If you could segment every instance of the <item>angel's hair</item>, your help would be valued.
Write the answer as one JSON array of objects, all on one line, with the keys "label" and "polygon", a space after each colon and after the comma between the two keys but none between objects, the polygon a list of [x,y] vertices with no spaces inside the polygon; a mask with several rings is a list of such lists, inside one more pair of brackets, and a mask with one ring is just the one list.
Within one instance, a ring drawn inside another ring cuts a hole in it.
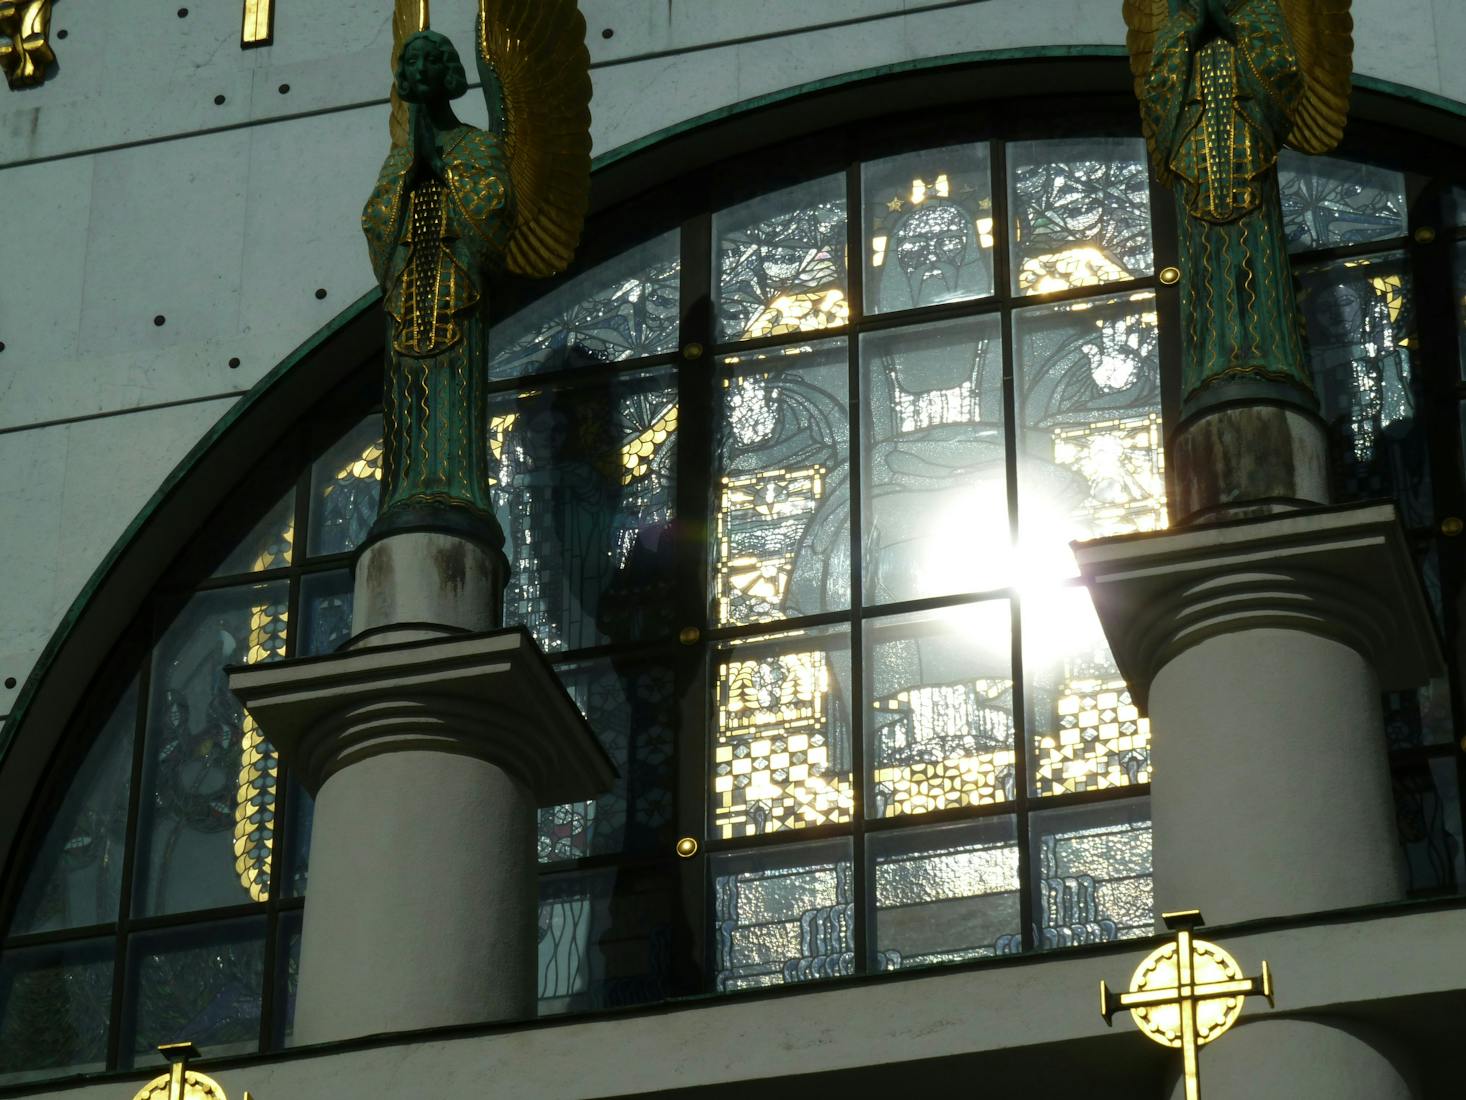
[{"label": "angel's hair", "polygon": [[408,45],[419,40],[425,40],[441,52],[447,71],[444,90],[448,99],[456,99],[465,94],[468,88],[468,81],[465,69],[455,47],[447,36],[432,30],[422,30],[411,35],[403,41],[396,78],[400,88],[404,77],[401,66],[400,57],[406,54]]}]

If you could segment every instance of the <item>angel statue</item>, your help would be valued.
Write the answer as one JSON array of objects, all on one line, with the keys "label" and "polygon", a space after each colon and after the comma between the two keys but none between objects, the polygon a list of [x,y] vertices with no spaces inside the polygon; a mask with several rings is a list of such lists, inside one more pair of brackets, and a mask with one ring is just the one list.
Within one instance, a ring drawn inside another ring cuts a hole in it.
[{"label": "angel statue", "polygon": [[450,105],[471,87],[459,55],[448,38],[427,28],[427,0],[397,0],[394,28],[393,144],[361,218],[390,330],[384,384],[384,448],[381,503],[372,535],[409,528],[452,529],[499,549],[505,540],[489,498],[487,401],[488,309],[492,280],[503,273],[545,278],[567,267],[577,245],[589,199],[591,81],[584,19],[573,0],[479,0],[475,60],[490,119],[487,130],[463,124]]},{"label": "angel statue", "polygon": [[1277,173],[1278,152],[1284,143],[1306,153],[1322,154],[1337,146],[1348,116],[1353,46],[1350,0],[1124,0],[1128,47],[1143,127],[1158,178],[1177,192],[1183,328],[1183,415],[1236,398],[1280,400],[1316,410],[1317,404],[1301,342],[1301,323],[1289,265]]}]

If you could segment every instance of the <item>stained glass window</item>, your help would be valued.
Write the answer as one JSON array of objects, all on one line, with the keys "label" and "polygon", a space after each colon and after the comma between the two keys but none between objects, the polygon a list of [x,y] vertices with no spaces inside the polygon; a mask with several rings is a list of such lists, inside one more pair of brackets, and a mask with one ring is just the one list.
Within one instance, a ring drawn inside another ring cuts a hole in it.
[{"label": "stained glass window", "polygon": [[105,1068],[113,989],[113,954],[116,938],[109,937],[11,950],[0,954],[0,1085]]},{"label": "stained glass window", "polygon": [[1395,765],[1393,776],[1397,821],[1411,889],[1419,891],[1441,890],[1466,881],[1466,851],[1462,839],[1460,795],[1455,762],[1450,756],[1433,756]]},{"label": "stained glass window", "polygon": [[315,656],[334,652],[352,636],[353,580],[350,572],[343,570],[324,573],[307,574],[302,580],[300,639],[299,650],[301,655]]},{"label": "stained glass window", "polygon": [[1406,235],[1407,211],[1403,173],[1337,158],[1308,156],[1286,149],[1279,156],[1279,181],[1285,228],[1291,252],[1373,242]]},{"label": "stained glass window", "polygon": [[276,958],[274,1022],[276,1031],[275,1044],[281,1048],[293,1045],[295,1009],[298,991],[302,913],[288,910],[280,917],[279,943]]},{"label": "stained glass window", "polygon": [[1458,339],[1458,354],[1462,379],[1466,377],[1466,240],[1456,243],[1454,250],[1454,290]]},{"label": "stained glass window", "polygon": [[352,550],[365,537],[376,517],[380,493],[382,454],[381,416],[371,416],[331,447],[312,467],[312,483],[310,552],[317,555],[340,553]]},{"label": "stained glass window", "polygon": [[1128,800],[1107,805],[1049,811],[1034,816],[1032,861],[1035,872],[1035,939],[1042,948],[1052,948],[1150,936],[1155,932],[1151,855],[1151,833],[1146,800]]},{"label": "stained glass window", "polygon": [[290,492],[281,499],[219,565],[214,575],[219,576],[259,572],[291,564],[294,538],[294,493]]}]

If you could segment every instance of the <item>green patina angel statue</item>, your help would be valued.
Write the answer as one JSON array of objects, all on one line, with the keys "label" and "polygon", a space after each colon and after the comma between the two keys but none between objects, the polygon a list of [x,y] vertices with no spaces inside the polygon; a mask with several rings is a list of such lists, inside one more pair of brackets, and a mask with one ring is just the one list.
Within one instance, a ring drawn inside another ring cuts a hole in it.
[{"label": "green patina angel statue", "polygon": [[361,219],[390,328],[384,387],[384,452],[380,512],[372,535],[409,528],[452,529],[499,547],[504,539],[491,507],[487,469],[489,441],[486,399],[490,283],[503,272],[544,278],[564,269],[574,255],[589,198],[591,84],[584,20],[574,0],[479,0],[476,59],[491,122],[486,130],[466,125],[455,116],[450,102],[468,92],[468,76],[450,40],[427,28],[426,0],[397,0],[394,33],[393,145]]},{"label": "green patina angel statue", "polygon": [[1307,153],[1326,153],[1338,143],[1347,119],[1353,46],[1350,0],[1125,0],[1124,10],[1136,92],[1156,174],[1178,194],[1182,308],[1184,331],[1183,414],[1235,399],[1284,401],[1314,410],[1316,402],[1301,342],[1301,325],[1288,259],[1277,173],[1278,152],[1285,143]]}]

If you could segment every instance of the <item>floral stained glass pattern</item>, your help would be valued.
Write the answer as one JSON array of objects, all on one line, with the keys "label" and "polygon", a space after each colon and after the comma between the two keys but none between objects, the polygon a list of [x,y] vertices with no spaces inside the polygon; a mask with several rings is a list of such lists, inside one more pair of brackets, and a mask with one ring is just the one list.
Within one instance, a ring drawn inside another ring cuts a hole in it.
[{"label": "floral stained glass pattern", "polygon": [[294,525],[294,492],[286,494],[230,553],[214,572],[214,576],[227,576],[243,573],[253,573],[290,565],[293,559]]},{"label": "floral stained glass pattern", "polygon": [[1285,231],[1291,252],[1359,244],[1404,236],[1408,227],[1404,177],[1400,172],[1334,158],[1309,156],[1285,149],[1278,158],[1279,179]]},{"label": "floral stained glass pattern", "polygon": [[113,953],[116,940],[108,938],[18,949],[0,954],[0,1085],[105,1068],[113,991]]},{"label": "floral stained glass pattern", "polygon": [[1155,918],[1151,858],[1151,832],[1146,801],[1132,800],[1111,805],[1051,811],[1034,816],[1032,865],[1038,870],[1035,885],[1036,942],[1045,949],[1153,935]]}]

